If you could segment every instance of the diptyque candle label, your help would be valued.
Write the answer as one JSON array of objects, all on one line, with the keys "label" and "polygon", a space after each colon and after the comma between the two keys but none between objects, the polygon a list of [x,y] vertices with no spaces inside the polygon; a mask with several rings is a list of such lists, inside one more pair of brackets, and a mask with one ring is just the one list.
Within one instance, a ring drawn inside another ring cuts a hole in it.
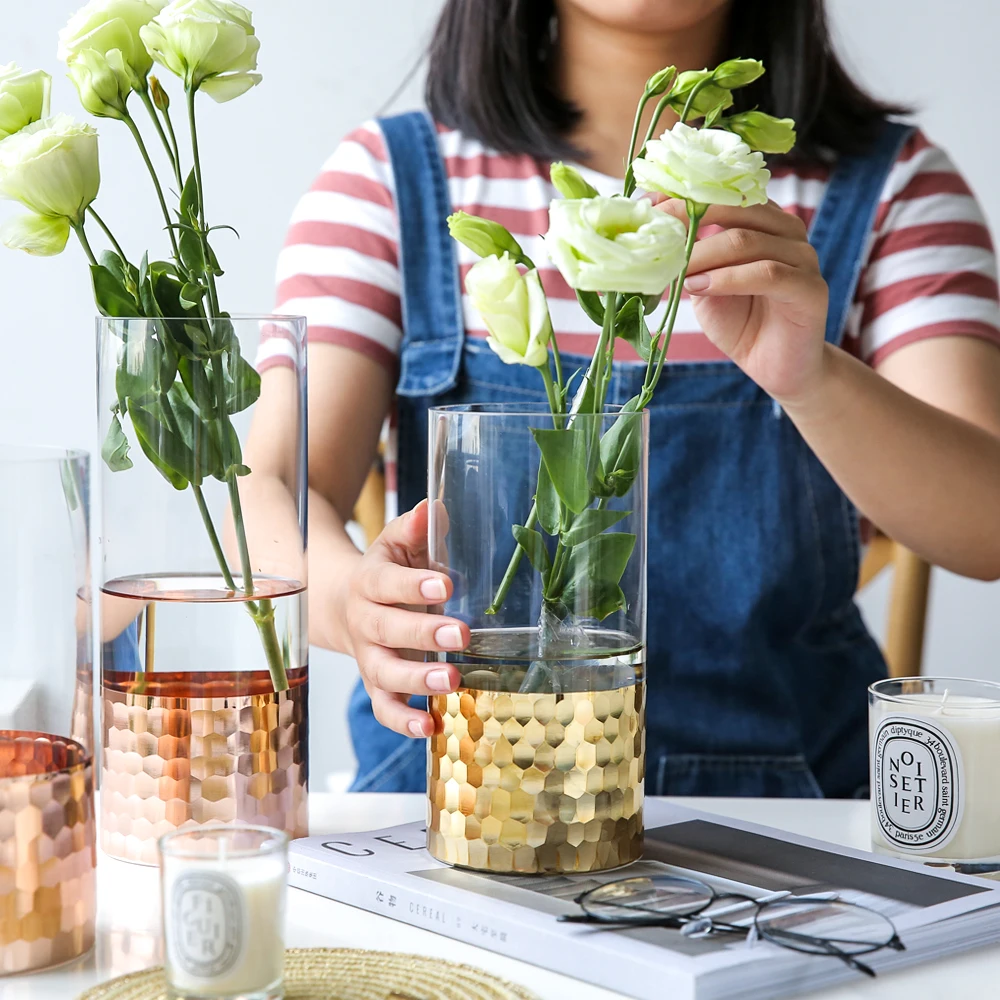
[{"label": "diptyque candle label", "polygon": [[962,811],[963,779],[960,752],[948,732],[923,718],[894,715],[883,719],[874,733],[872,749],[873,779],[872,794],[881,831],[888,842],[901,850],[922,853],[940,850],[951,840],[959,824]]},{"label": "diptyque candle label", "polygon": [[172,886],[170,914],[173,926],[168,938],[171,943],[171,959],[174,966],[199,979],[215,979],[228,973],[240,959],[243,953],[246,925],[243,896],[237,882],[226,874],[213,872],[191,872],[179,876]]}]

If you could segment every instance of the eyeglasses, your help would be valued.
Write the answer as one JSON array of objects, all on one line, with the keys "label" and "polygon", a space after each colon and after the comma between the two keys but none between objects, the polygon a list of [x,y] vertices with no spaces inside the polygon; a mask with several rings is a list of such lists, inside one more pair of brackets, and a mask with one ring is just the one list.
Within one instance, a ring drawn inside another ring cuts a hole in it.
[{"label": "eyeglasses", "polygon": [[[905,950],[891,919],[867,907],[838,899],[836,892],[813,892],[801,895],[775,893],[758,899],[738,893],[719,893],[706,883],[687,877],[654,875],[616,880],[591,889],[574,898],[584,913],[559,916],[560,921],[625,926],[650,926],[677,929],[687,937],[702,937],[718,933],[743,935],[751,942],[759,938],[800,953],[836,957],[851,968],[874,978],[877,973],[857,958],[887,948],[899,951]],[[721,920],[739,913],[735,920]]]}]

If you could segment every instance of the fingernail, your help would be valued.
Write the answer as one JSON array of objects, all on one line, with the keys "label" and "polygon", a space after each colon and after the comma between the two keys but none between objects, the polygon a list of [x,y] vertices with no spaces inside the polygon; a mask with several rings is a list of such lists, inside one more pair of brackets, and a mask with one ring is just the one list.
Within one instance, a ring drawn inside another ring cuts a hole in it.
[{"label": "fingernail", "polygon": [[426,676],[425,679],[427,685],[431,690],[445,692],[450,692],[453,687],[450,677],[449,671],[444,669],[430,671]]},{"label": "fingernail", "polygon": [[708,275],[702,274],[689,276],[684,283],[684,288],[690,292],[700,292],[706,290],[710,284],[710,279]]},{"label": "fingernail", "polygon": [[439,578],[430,578],[423,581],[420,586],[420,592],[423,597],[430,601],[444,601],[446,597],[446,590],[444,582]]},{"label": "fingernail", "polygon": [[461,631],[459,627],[455,625],[444,625],[437,629],[435,633],[435,643],[442,649],[455,650],[459,650],[464,647],[464,643]]},{"label": "fingernail", "polygon": [[409,721],[408,728],[411,734],[416,737],[421,737],[425,736],[422,723],[416,720]]}]

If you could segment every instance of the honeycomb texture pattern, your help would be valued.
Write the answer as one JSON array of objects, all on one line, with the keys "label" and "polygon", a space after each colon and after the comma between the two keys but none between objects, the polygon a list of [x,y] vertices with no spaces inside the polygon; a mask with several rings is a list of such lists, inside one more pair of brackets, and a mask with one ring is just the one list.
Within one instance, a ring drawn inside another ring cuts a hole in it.
[{"label": "honeycomb texture pattern", "polygon": [[308,683],[301,683],[284,692],[233,697],[163,697],[124,692],[106,685],[103,694],[103,752],[101,810],[101,846],[110,856],[148,864],[158,864],[157,840],[164,834],[179,829],[238,822],[276,827],[295,838],[307,835],[308,731]]},{"label": "honeycomb texture pattern", "polygon": [[0,731],[0,974],[21,973],[67,962],[88,952],[95,942],[95,835],[92,758],[80,744],[56,736],[18,731]]},{"label": "honeycomb texture pattern", "polygon": [[433,856],[450,864],[496,872],[547,873],[593,872],[625,865],[641,857],[645,748],[644,691],[642,683],[614,690],[555,694],[500,693],[463,688],[454,694],[433,696],[429,701],[436,728],[428,748],[428,847]]}]

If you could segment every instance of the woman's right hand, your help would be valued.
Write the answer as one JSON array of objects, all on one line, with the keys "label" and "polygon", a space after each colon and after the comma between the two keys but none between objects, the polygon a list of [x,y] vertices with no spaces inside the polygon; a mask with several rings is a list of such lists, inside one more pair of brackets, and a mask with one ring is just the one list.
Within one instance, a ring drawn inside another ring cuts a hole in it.
[{"label": "woman's right hand", "polygon": [[468,626],[462,621],[427,612],[433,607],[443,605],[452,594],[452,583],[448,575],[428,569],[428,505],[426,500],[407,513],[390,522],[355,565],[346,583],[346,597],[341,603],[342,627],[348,652],[357,660],[366,690],[371,698],[375,718],[384,726],[410,737],[427,737],[434,731],[430,714],[408,705],[409,696],[448,693],[458,689],[461,674],[455,666],[439,662],[426,663],[405,657],[408,652],[455,652],[465,648],[471,639]]}]

